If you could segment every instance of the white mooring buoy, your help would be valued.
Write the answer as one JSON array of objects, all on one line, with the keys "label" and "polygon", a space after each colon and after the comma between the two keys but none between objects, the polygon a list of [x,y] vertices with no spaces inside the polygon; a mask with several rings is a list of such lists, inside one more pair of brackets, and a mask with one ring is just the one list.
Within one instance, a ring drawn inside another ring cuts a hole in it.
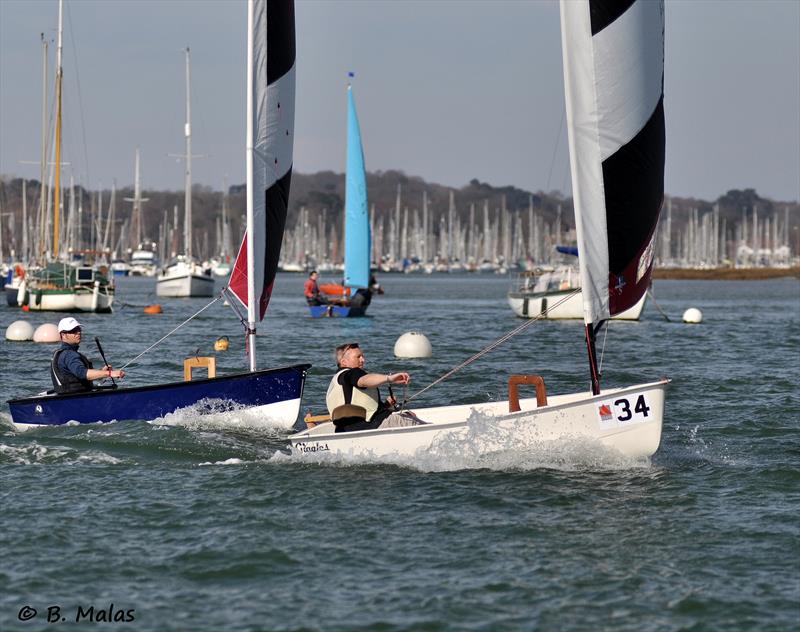
[{"label": "white mooring buoy", "polygon": [[33,335],[33,341],[37,343],[55,343],[61,341],[56,324],[47,323],[39,326],[35,331]]},{"label": "white mooring buoy", "polygon": [[432,354],[432,347],[430,342],[426,336],[420,332],[413,331],[402,334],[397,340],[394,347],[394,355],[399,358],[419,358],[430,357]]},{"label": "white mooring buoy", "polygon": [[11,341],[30,341],[34,334],[34,328],[28,321],[18,320],[9,325],[6,331],[5,338]]},{"label": "white mooring buoy", "polygon": [[689,308],[684,312],[683,317],[683,322],[691,324],[699,324],[702,322],[703,318],[702,312],[696,308]]}]

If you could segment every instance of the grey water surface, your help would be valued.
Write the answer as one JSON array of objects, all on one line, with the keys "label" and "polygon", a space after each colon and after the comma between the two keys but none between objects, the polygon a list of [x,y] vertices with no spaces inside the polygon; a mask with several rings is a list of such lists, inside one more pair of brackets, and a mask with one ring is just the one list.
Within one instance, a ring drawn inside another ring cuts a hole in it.
[{"label": "grey water surface", "polygon": [[[464,444],[434,461],[422,455],[401,464],[299,460],[288,454],[285,431],[247,426],[238,418],[186,409],[152,424],[137,422],[13,431],[5,404],[0,420],[0,631],[70,629],[159,631],[352,630],[793,630],[800,620],[800,281],[782,279],[770,281],[656,281],[655,297],[673,322],[666,322],[650,302],[640,323],[613,323],[600,342],[604,386],[620,386],[670,376],[661,449],[649,460],[630,460],[594,444],[543,445],[534,452],[499,445],[490,455]],[[303,275],[281,274],[257,342],[260,368],[311,361],[302,411],[322,412],[335,344],[360,341],[370,369],[412,373],[411,395],[520,324],[504,300],[510,279],[493,276],[380,276],[387,293],[374,299],[367,319],[310,319],[302,298]],[[510,373],[541,373],[551,394],[587,389],[588,371],[581,322],[540,322],[418,398],[421,406],[505,399]],[[82,350],[99,363],[93,339],[98,336],[111,363],[119,367],[204,306],[208,299],[161,299],[163,315],[143,315],[142,306],[155,301],[153,279],[119,280],[115,314],[78,316],[86,328]],[[234,313],[219,300],[128,369],[127,385],[181,380],[184,357],[215,354],[222,374],[246,368],[241,326]],[[0,341],[3,400],[49,389],[47,367],[53,346]],[[431,359],[404,361],[393,358],[393,343],[406,330],[426,333],[435,351]],[[29,314],[1,306],[0,328],[22,318],[36,325],[59,320],[58,314]],[[703,310],[704,323],[686,326],[679,317],[690,306]],[[213,341],[224,334],[232,340],[228,352],[214,354]]]}]

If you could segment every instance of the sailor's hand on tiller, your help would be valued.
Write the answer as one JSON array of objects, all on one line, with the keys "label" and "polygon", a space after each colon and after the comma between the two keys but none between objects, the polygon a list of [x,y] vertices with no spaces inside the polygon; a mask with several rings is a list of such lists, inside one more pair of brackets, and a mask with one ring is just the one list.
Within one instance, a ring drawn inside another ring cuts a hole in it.
[{"label": "sailor's hand on tiller", "polygon": [[124,370],[115,370],[109,365],[105,365],[103,368],[109,378],[115,378],[120,379],[124,378],[125,374]]},{"label": "sailor's hand on tiller", "polygon": [[404,385],[408,384],[410,381],[410,375],[404,371],[400,373],[388,374],[387,377],[389,383],[394,383]]}]

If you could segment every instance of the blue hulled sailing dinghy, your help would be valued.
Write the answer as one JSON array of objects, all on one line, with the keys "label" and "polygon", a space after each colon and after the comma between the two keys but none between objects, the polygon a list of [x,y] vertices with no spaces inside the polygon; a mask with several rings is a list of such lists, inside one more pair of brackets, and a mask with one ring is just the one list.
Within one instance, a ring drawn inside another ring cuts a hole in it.
[{"label": "blue hulled sailing dinghy", "polygon": [[370,283],[370,264],[371,238],[368,209],[368,201],[364,157],[359,124],[352,89],[352,85],[348,85],[348,125],[345,205],[345,235],[344,280],[343,285],[325,284],[320,287],[327,296],[329,305],[308,306],[312,317],[356,317],[365,316],[371,294]]},{"label": "blue hulled sailing dinghy", "polygon": [[[509,376],[508,400],[414,409],[419,418],[429,423],[407,427],[337,432],[329,421],[290,436],[293,454],[310,459],[325,455],[407,458],[422,453],[428,455],[465,443],[482,454],[497,450],[497,441],[509,448],[524,450],[547,449],[548,444],[575,440],[595,442],[631,457],[651,456],[659,447],[668,379],[601,390],[595,347],[596,332],[614,315],[634,306],[647,291],[652,269],[655,232],[663,200],[665,137],[663,100],[664,42],[664,5],[660,0],[561,0],[561,9],[566,108],[581,280],[584,329],[590,365],[591,390],[557,395],[547,394],[543,378],[533,375]],[[520,399],[517,390],[521,384],[536,385],[536,398]],[[479,427],[480,437],[470,434]]]},{"label": "blue hulled sailing dinghy", "polygon": [[292,0],[248,0],[247,156],[247,229],[229,282],[228,293],[247,309],[246,326],[250,372],[199,380],[128,388],[105,387],[88,392],[44,395],[8,401],[13,422],[18,427],[62,425],[71,422],[88,423],[118,420],[153,420],[186,406],[207,405],[212,410],[246,408],[249,415],[272,426],[291,428],[298,416],[308,364],[256,371],[255,352],[256,323],[265,315],[276,273],[287,210],[292,167],[295,89],[295,54],[294,7]]}]

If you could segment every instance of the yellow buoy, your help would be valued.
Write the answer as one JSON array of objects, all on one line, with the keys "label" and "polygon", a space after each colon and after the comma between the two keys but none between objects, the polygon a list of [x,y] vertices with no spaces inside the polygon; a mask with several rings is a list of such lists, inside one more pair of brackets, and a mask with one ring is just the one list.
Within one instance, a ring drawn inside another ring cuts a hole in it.
[{"label": "yellow buoy", "polygon": [[227,351],[229,346],[229,340],[227,336],[222,336],[215,341],[214,346],[215,351]]}]

